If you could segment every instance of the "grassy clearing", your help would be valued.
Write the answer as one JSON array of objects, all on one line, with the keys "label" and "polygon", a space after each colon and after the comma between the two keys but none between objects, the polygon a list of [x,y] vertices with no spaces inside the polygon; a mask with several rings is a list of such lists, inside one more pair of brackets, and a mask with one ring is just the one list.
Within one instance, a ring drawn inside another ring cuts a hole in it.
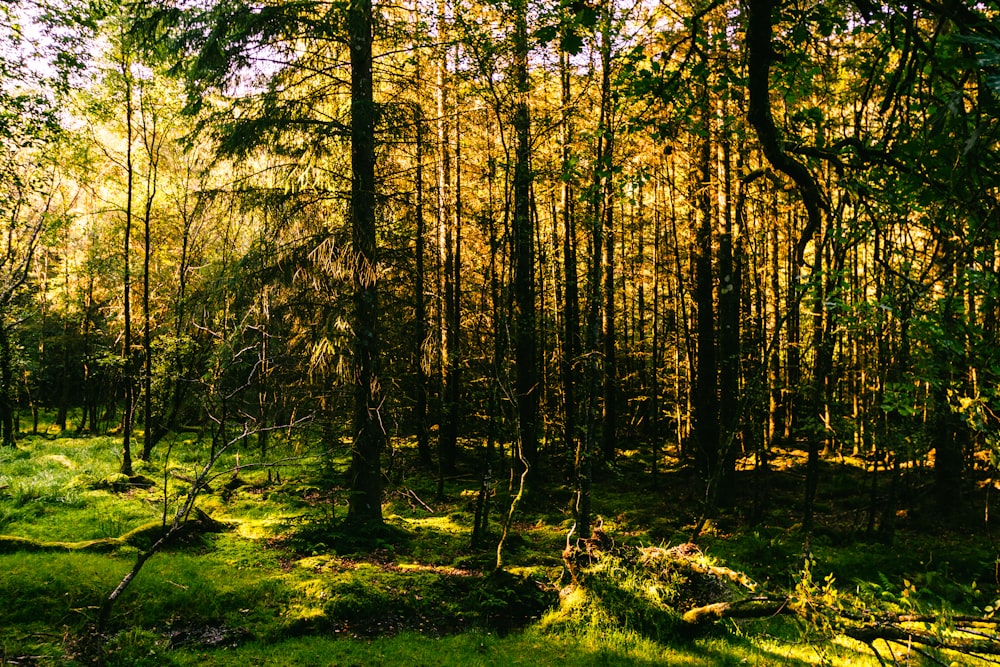
[{"label": "grassy clearing", "polygon": [[[690,593],[679,580],[652,582],[623,567],[609,566],[605,587],[598,576],[588,594],[559,604],[557,593],[566,583],[561,554],[569,524],[565,490],[535,504],[541,510],[519,515],[505,560],[513,565],[505,576],[489,575],[496,554],[468,548],[475,487],[472,476],[448,481],[445,501],[435,501],[434,480],[409,466],[403,482],[389,488],[384,512],[389,529],[381,536],[346,535],[338,526],[346,511],[346,495],[341,486],[345,460],[296,460],[277,471],[254,467],[255,452],[234,450],[198,506],[227,527],[223,532],[193,536],[154,557],[115,608],[109,664],[132,665],[789,665],[878,665],[866,647],[823,637],[787,619],[724,622],[705,636],[691,637],[677,631],[677,616],[666,602]],[[117,442],[110,438],[26,437],[15,450],[0,450],[0,534],[32,539],[45,550],[0,552],[0,664],[30,656],[34,664],[71,664],[102,600],[134,562],[137,546],[118,544],[108,553],[70,550],[84,541],[129,535],[169,513],[206,451],[193,434],[179,436],[136,471],[156,483],[150,488],[131,486],[117,478]],[[987,541],[901,530],[894,547],[857,539],[817,537],[812,543],[813,571],[874,600],[892,600],[915,608],[980,612],[997,597],[996,553]],[[694,492],[685,471],[668,471],[652,482],[637,458],[604,475],[595,489],[595,508],[605,516],[605,530],[623,544],[680,544],[697,518]],[[768,524],[748,528],[739,516],[712,525],[700,543],[706,559],[748,572],[767,590],[793,588],[803,575],[803,539],[780,501],[771,506]],[[295,454],[294,444],[277,442],[272,457]],[[832,516],[847,500],[828,499]],[[404,447],[398,452],[397,465],[413,454]]]}]

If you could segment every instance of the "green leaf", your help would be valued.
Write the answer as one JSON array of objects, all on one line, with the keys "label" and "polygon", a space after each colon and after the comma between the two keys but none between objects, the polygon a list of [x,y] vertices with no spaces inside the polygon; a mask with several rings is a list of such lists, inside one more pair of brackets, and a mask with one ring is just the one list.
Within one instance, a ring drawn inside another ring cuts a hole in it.
[{"label": "green leaf", "polygon": [[535,37],[538,42],[542,44],[548,44],[554,41],[559,31],[558,25],[546,25],[537,29],[535,33]]},{"label": "green leaf", "polygon": [[584,41],[582,36],[574,30],[564,33],[561,42],[561,49],[567,53],[574,55],[578,54],[582,49]]}]

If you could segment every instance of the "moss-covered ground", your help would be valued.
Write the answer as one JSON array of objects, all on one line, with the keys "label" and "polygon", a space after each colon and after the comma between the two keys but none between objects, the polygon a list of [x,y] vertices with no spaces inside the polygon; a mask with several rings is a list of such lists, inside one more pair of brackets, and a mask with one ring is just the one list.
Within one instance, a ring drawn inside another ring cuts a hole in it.
[{"label": "moss-covered ground", "polygon": [[[108,663],[123,665],[752,665],[877,665],[869,648],[784,617],[722,622],[697,635],[678,632],[674,618],[651,609],[670,584],[636,581],[568,600],[562,553],[571,524],[569,488],[554,479],[521,506],[506,544],[504,573],[494,573],[495,549],[469,547],[478,484],[470,454],[462,475],[448,480],[440,499],[434,474],[421,470],[408,443],[397,440],[386,482],[385,532],[361,536],[346,529],[345,450],[318,455],[298,441],[274,438],[267,460],[283,464],[263,468],[255,448],[235,449],[221,460],[197,507],[222,525],[203,532],[193,530],[152,558],[114,608],[104,652]],[[170,515],[208,451],[195,433],[179,434],[157,447],[152,461],[136,465],[143,484],[119,477],[119,440],[112,437],[22,436],[16,449],[0,449],[0,665],[84,664],[94,657],[88,638],[102,602],[150,542],[142,538]],[[819,526],[808,541],[810,560],[803,557],[807,542],[797,523],[798,461],[792,451],[764,482],[748,470],[738,503],[707,523],[697,542],[704,559],[749,574],[767,591],[788,591],[809,582],[835,582],[840,589],[905,608],[986,615],[999,597],[997,550],[980,513],[944,525],[916,501],[901,507],[892,544],[866,531],[867,478],[861,466],[831,462],[821,490]],[[701,513],[697,481],[682,467],[664,459],[656,479],[638,453],[625,454],[620,465],[596,472],[593,506],[618,544],[668,546],[686,542]],[[493,496],[493,535],[509,500],[505,484]],[[927,494],[917,470],[908,493],[917,500]],[[606,576],[624,580],[637,575],[607,571]],[[915,653],[912,664],[932,659]]]}]

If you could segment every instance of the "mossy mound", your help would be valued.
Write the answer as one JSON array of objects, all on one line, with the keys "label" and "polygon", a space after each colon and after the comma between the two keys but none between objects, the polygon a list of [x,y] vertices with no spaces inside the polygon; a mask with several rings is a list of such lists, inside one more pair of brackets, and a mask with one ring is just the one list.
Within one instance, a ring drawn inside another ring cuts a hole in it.
[{"label": "mossy mound", "polygon": [[[20,552],[34,552],[49,551],[53,552],[84,551],[96,553],[106,553],[111,552],[123,546],[131,546],[142,550],[147,549],[157,540],[164,535],[167,529],[159,520],[140,526],[119,537],[115,537],[81,541],[44,541],[18,536],[0,535],[0,554]],[[193,516],[172,537],[182,543],[191,542],[208,533],[220,532],[226,529],[225,524],[215,520],[199,509],[196,509]]]},{"label": "mossy mound", "polygon": [[564,554],[573,582],[560,592],[560,608],[544,618],[543,625],[555,628],[562,627],[595,629],[618,627],[658,641],[668,641],[689,635],[692,627],[684,619],[685,612],[708,604],[727,602],[736,598],[741,589],[753,588],[753,582],[740,573],[713,565],[694,545],[686,544],[671,548],[622,546],[605,549],[593,547],[567,550]]}]

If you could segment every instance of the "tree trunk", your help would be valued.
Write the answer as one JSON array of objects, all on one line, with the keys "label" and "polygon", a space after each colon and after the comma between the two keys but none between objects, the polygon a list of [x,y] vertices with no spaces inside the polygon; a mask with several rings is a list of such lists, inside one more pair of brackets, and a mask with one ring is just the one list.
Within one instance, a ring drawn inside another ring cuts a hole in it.
[{"label": "tree trunk", "polygon": [[[719,481],[719,498],[722,503],[729,504],[735,499],[735,472],[736,462],[742,452],[739,436],[741,392],[740,306],[742,293],[742,278],[733,219],[730,169],[731,153],[730,140],[724,133],[719,140],[721,144],[723,209],[722,213],[723,229],[719,239],[719,316],[720,405],[726,408],[720,411],[720,443],[721,449]],[[721,114],[725,117],[726,111],[724,102]],[[727,125],[724,118],[722,126]]]},{"label": "tree trunk", "polygon": [[437,82],[438,184],[438,248],[441,270],[439,277],[439,327],[441,390],[441,406],[438,442],[439,472],[439,497],[443,496],[444,477],[456,473],[458,408],[458,305],[456,283],[457,276],[456,255],[456,213],[452,182],[451,126],[450,117],[448,55],[447,2],[440,0],[438,4],[438,34],[442,47],[437,68]]},{"label": "tree trunk", "polygon": [[501,281],[498,256],[500,246],[494,216],[494,160],[488,155],[487,187],[488,199],[487,221],[489,242],[489,293],[491,316],[493,324],[493,344],[487,413],[488,424],[485,445],[482,454],[479,492],[477,497],[471,543],[473,548],[484,547],[489,531],[491,500],[494,485],[493,468],[501,416],[499,406],[501,367],[505,360],[506,340],[500,285]]},{"label": "tree trunk", "polygon": [[415,206],[416,228],[416,270],[414,291],[416,330],[414,355],[415,359],[416,389],[415,417],[418,452],[422,465],[429,469],[433,466],[427,420],[428,396],[427,398],[428,366],[425,349],[428,334],[425,289],[426,272],[425,265],[426,226],[424,217],[423,182],[424,122],[422,109],[419,104],[413,107],[416,142]]},{"label": "tree trunk", "polygon": [[14,447],[16,443],[14,420],[15,405],[13,399],[13,352],[11,348],[9,327],[6,322],[0,316],[0,445],[7,447]]},{"label": "tree trunk", "polygon": [[530,117],[529,104],[527,4],[525,0],[516,0],[513,4],[514,16],[514,78],[516,94],[513,122],[515,138],[515,154],[513,186],[514,208],[512,231],[513,253],[514,349],[515,357],[515,389],[518,419],[518,440],[522,459],[529,470],[526,481],[532,489],[538,477],[538,418],[539,408],[538,361],[536,337],[535,253],[533,219],[531,213]]},{"label": "tree trunk", "polygon": [[351,209],[355,313],[354,322],[354,436],[351,461],[348,518],[357,525],[382,525],[380,458],[385,439],[381,413],[381,390],[378,373],[379,351],[376,238],[375,123],[377,111],[373,97],[372,52],[372,0],[352,0],[348,9],[348,24],[351,71],[351,152],[352,174]]},{"label": "tree trunk", "polygon": [[604,407],[601,452],[605,463],[615,460],[618,416],[618,388],[616,346],[615,289],[614,254],[615,246],[614,219],[614,152],[615,144],[611,78],[611,62],[613,3],[607,0],[603,4],[603,13],[600,52],[602,73],[600,118],[602,123],[598,129],[603,138],[597,158],[602,184],[600,209],[604,254],[602,258],[604,307],[603,314],[603,387]]},{"label": "tree trunk", "polygon": [[[699,158],[700,179],[697,198],[699,222],[696,233],[695,281],[694,298],[697,316],[697,359],[694,392],[694,431],[696,467],[709,486],[711,498],[717,491],[720,456],[720,442],[717,361],[713,274],[713,241],[714,211],[712,189],[711,134],[707,133],[702,141]],[[707,90],[702,102],[704,118],[709,121]]]},{"label": "tree trunk", "polygon": [[654,488],[659,487],[659,468],[661,433],[660,424],[660,386],[661,346],[661,315],[660,260],[662,253],[661,211],[659,205],[659,183],[654,180],[654,205],[652,270],[653,274],[652,295],[652,332],[649,367],[647,371],[648,377],[648,413],[651,448],[651,470]]},{"label": "tree trunk", "polygon": [[153,415],[152,398],[152,366],[153,362],[152,343],[152,329],[150,297],[151,233],[152,208],[157,192],[158,160],[159,156],[159,137],[156,123],[157,119],[155,111],[151,111],[148,119],[144,110],[143,117],[143,139],[149,161],[148,171],[146,179],[146,198],[143,219],[143,280],[142,289],[143,325],[143,375],[142,379],[143,393],[143,425],[144,431],[143,446],[140,457],[143,461],[150,461],[159,428]]},{"label": "tree trunk", "polygon": [[561,154],[561,184],[560,203],[562,222],[565,293],[562,370],[564,418],[564,440],[567,451],[574,454],[574,475],[575,485],[574,516],[580,536],[586,538],[590,536],[590,477],[589,460],[583,447],[585,440],[577,432],[577,396],[576,387],[578,376],[576,366],[582,351],[581,345],[579,287],[577,257],[576,224],[572,183],[574,179],[571,149],[573,137],[573,125],[570,118],[571,108],[571,74],[569,64],[569,54],[560,50],[561,107],[562,113],[560,132]]},{"label": "tree trunk", "polygon": [[[791,284],[787,296],[789,312],[789,387],[798,387],[798,339],[792,339],[791,333],[798,334],[797,314],[799,293],[797,281],[805,262],[805,251],[811,241],[815,243],[815,265],[811,276],[817,279],[816,289],[818,294],[814,312],[822,320],[815,331],[824,339],[826,328],[825,302],[822,298],[821,253],[819,241],[824,215],[829,208],[816,180],[804,164],[785,151],[770,107],[770,68],[775,55],[772,40],[773,22],[776,0],[750,0],[747,5],[748,13],[746,44],[747,48],[748,118],[753,127],[763,152],[769,163],[793,181],[805,207],[807,215],[806,225],[791,250],[788,273]],[[821,338],[818,343],[815,360],[813,393],[811,407],[815,410],[825,390],[818,383],[826,383],[826,375],[829,371],[827,342]],[[811,435],[803,525],[808,530],[812,525],[812,498],[815,493],[815,471],[819,456],[811,450],[819,445],[814,441],[818,434]]]},{"label": "tree trunk", "polygon": [[122,353],[122,379],[124,386],[124,400],[122,426],[122,460],[120,468],[121,474],[133,476],[131,445],[134,403],[134,372],[132,356],[131,276],[131,237],[133,217],[134,173],[132,146],[133,138],[133,108],[131,62],[123,53],[120,64],[125,86],[126,138],[126,161],[127,193],[123,248],[123,311],[124,329]]}]

